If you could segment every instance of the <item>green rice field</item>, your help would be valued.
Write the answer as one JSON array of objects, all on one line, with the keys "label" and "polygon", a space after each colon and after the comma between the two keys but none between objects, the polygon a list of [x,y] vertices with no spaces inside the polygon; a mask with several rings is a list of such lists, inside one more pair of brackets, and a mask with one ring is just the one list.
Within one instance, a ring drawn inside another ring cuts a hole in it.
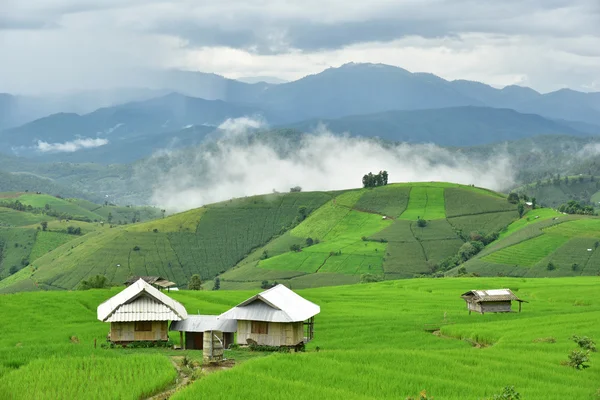
[{"label": "green rice field", "polygon": [[[172,399],[193,399],[202,398],[233,399],[258,397],[268,399],[404,399],[424,391],[435,399],[456,400],[482,400],[500,394],[505,386],[514,386],[524,400],[596,399],[600,386],[600,354],[591,352],[588,369],[579,370],[563,365],[570,351],[577,347],[568,337],[577,335],[600,339],[600,277],[578,277],[549,279],[519,278],[459,278],[398,280],[378,283],[302,290],[298,293],[321,306],[321,313],[316,316],[315,337],[304,353],[255,354],[239,350],[226,352],[226,356],[239,362],[233,368],[202,376],[175,394]],[[96,320],[96,306],[120,289],[77,292],[43,292],[0,295],[0,305],[5,321],[19,321],[4,325],[0,343],[0,393],[7,399],[55,399],[146,398],[175,384],[176,372],[169,358],[186,354],[193,359],[199,359],[198,352],[157,349],[112,349],[94,348],[94,338],[101,344],[109,325]],[[526,301],[521,313],[469,315],[459,294],[474,288],[496,288],[509,287]],[[249,291],[180,291],[169,294],[184,304],[189,312],[221,313],[259,290]]]}]

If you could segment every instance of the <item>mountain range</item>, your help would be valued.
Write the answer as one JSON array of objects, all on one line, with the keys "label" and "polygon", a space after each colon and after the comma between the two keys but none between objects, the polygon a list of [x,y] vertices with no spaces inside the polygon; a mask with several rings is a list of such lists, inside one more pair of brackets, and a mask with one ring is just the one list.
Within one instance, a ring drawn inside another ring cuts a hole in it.
[{"label": "mountain range", "polygon": [[[546,94],[525,87],[513,86],[497,89],[483,83],[461,80],[449,81],[429,73],[412,73],[401,68],[379,64],[357,64],[351,63],[288,83],[272,84],[262,82],[250,84],[199,72],[171,71],[156,73],[156,87],[123,91],[121,97],[110,97],[116,102],[123,98],[123,104],[113,104],[87,113],[66,112],[74,108],[65,105],[62,111],[16,126],[28,118],[22,104],[29,104],[21,98],[5,94],[0,96],[0,129],[0,148],[5,152],[48,161],[90,161],[108,163],[130,162],[145,157],[160,148],[194,145],[202,141],[223,122],[230,118],[259,116],[274,126],[310,130],[322,122],[336,133],[348,132],[356,136],[378,137],[391,141],[430,142],[442,145],[463,146],[485,144],[548,134],[585,136],[600,134],[600,93],[584,93],[566,89]],[[137,95],[138,101],[128,101]]]}]

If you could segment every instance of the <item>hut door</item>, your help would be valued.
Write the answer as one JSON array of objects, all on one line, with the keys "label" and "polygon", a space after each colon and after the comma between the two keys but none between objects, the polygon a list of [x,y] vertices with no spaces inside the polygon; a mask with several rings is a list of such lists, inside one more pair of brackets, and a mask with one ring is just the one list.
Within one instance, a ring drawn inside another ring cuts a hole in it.
[{"label": "hut door", "polygon": [[201,333],[196,333],[194,336],[194,348],[197,349],[203,349],[203,333],[199,332]]}]

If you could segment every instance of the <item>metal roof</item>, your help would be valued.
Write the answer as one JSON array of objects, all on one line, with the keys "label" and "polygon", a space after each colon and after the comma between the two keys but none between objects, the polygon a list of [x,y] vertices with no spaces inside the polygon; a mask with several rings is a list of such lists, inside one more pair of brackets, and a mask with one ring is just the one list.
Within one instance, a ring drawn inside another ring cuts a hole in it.
[{"label": "metal roof", "polygon": [[509,289],[494,289],[492,290],[472,290],[461,295],[461,297],[467,300],[472,301],[477,303],[482,302],[505,301],[512,301],[527,302],[520,299]]},{"label": "metal roof", "polygon": [[189,315],[187,319],[179,321],[172,321],[170,328],[171,331],[196,332],[216,331],[227,332],[237,332],[237,320],[219,318],[219,316],[213,315]]},{"label": "metal roof", "polygon": [[181,320],[187,318],[187,313],[184,306],[144,281],[142,278],[137,281],[116,295],[99,305],[97,309],[97,316],[99,320],[106,322],[145,321]]},{"label": "metal roof", "polygon": [[176,285],[176,283],[172,282],[165,278],[158,276],[133,276],[126,281],[124,285],[130,285],[134,283],[140,279],[142,279],[146,282],[152,285],[156,285],[165,288],[171,287]]},{"label": "metal roof", "polygon": [[256,295],[239,304],[239,305],[220,315],[220,318],[224,318],[238,320],[247,320],[273,322],[300,322],[312,317],[320,312],[319,306],[303,298],[283,285],[280,284],[272,288]]}]

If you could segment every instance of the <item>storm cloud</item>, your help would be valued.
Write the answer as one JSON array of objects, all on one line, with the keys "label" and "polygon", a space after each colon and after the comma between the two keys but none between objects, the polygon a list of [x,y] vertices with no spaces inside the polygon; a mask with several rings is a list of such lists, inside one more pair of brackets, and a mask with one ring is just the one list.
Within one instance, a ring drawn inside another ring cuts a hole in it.
[{"label": "storm cloud", "polygon": [[482,81],[501,86],[511,84],[529,85],[542,92],[567,87],[582,90],[600,90],[600,54],[600,3],[596,0],[509,0],[500,2],[471,0],[422,0],[350,2],[340,0],[283,2],[275,0],[172,1],[112,0],[4,0],[0,26],[0,54],[10,54],[0,66],[0,91],[26,92],[72,90],[86,88],[126,85],[139,68],[158,69],[173,68],[218,73],[232,78],[257,75],[272,76],[290,80],[349,62],[379,62],[403,67],[411,71],[433,72],[447,79],[461,78]]}]

